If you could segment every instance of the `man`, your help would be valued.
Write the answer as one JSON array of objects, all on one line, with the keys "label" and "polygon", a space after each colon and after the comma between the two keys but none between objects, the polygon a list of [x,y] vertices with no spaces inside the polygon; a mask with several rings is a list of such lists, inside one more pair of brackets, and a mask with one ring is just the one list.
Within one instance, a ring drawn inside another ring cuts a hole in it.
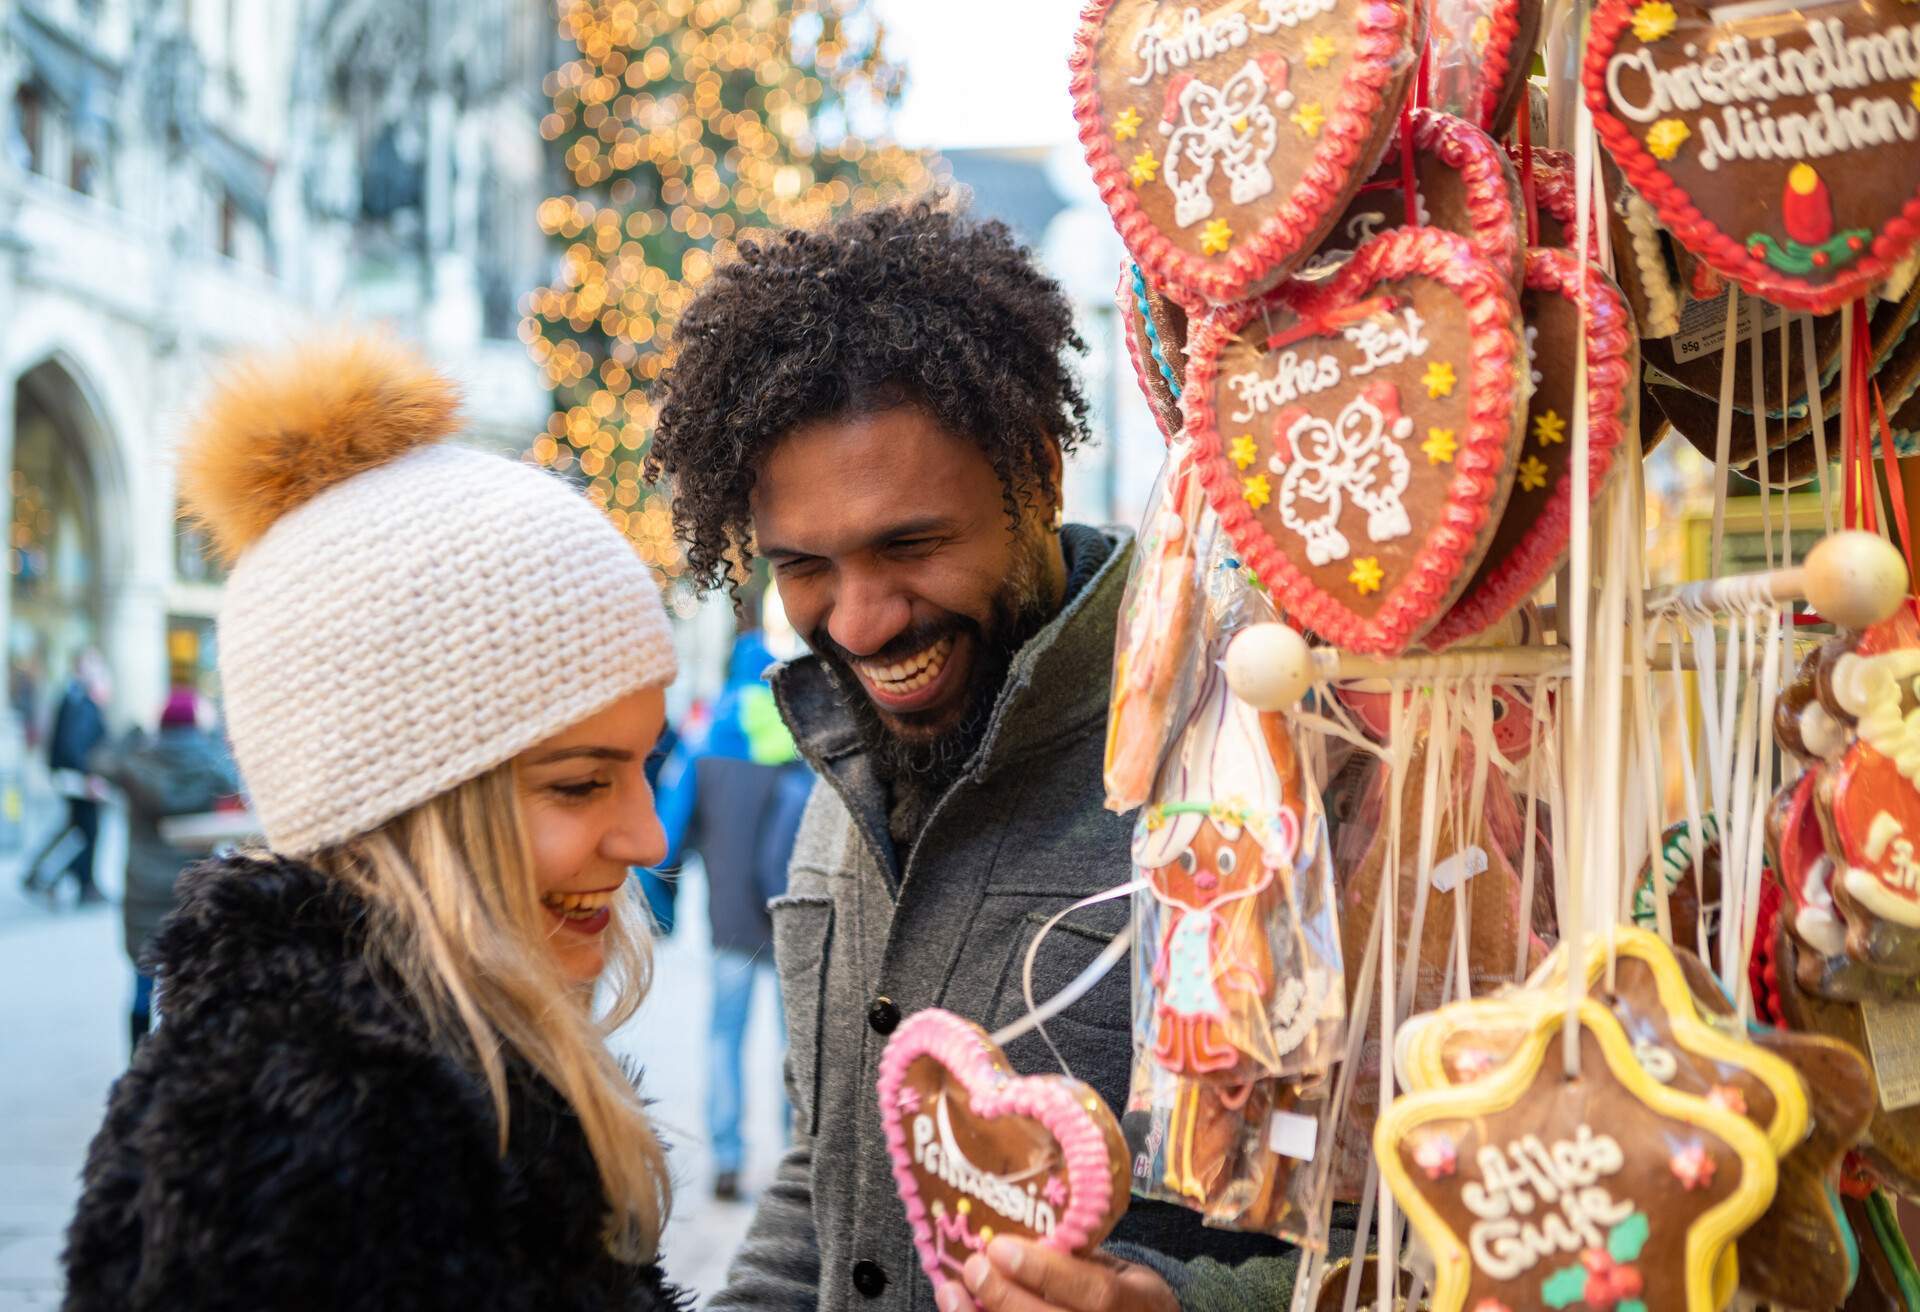
[{"label": "man", "polygon": [[[106,738],[106,724],[102,707],[110,698],[110,684],[104,660],[92,648],[81,652],[54,718],[48,746],[48,762],[55,787],[66,798],[66,821],[29,865],[23,883],[27,891],[57,893],[60,883],[69,876],[75,880],[80,905],[94,904],[105,900],[94,877],[100,817],[100,784],[90,771],[89,759]],[[64,854],[67,860],[49,876],[41,868],[51,859]]]},{"label": "man", "polygon": [[[657,806],[668,841],[667,867],[677,866],[687,850],[699,851],[706,877],[712,952],[712,1008],[710,1017],[707,1122],[714,1173],[713,1196],[721,1202],[738,1201],[745,1146],[741,1126],[745,1098],[742,1053],[756,979],[772,974],[769,902],[783,895],[798,822],[813,782],[762,678],[773,659],[758,632],[743,632],[730,653],[726,685],[704,730],[683,740],[661,772]],[[777,1010],[779,986],[771,981]]]},{"label": "man", "polygon": [[[1062,458],[1086,439],[1086,402],[1063,356],[1081,344],[1063,296],[998,224],[976,225],[924,203],[868,212],[820,232],[786,232],[718,270],[682,316],[653,446],[652,471],[671,478],[677,524],[695,578],[710,588],[737,576],[750,552],[767,560],[787,615],[813,652],[775,675],[774,690],[803,755],[821,775],[796,845],[787,895],[773,906],[776,960],[787,1008],[795,1139],[714,1308],[924,1308],[932,1301],[892,1179],[873,1090],[879,1054],[904,1014],[939,1005],[994,1028],[1024,1013],[1022,960],[1037,927],[1064,906],[1130,879],[1129,822],[1103,810],[1101,776],[1110,665],[1131,544],[1120,535],[1060,522]],[[1273,1240],[1206,1231],[1191,1211],[1136,1199],[1101,1258],[1081,1261],[998,1240],[940,1295],[941,1312],[963,1312],[969,1297],[990,1312],[1252,1305],[1284,1306],[1292,1264]],[[1117,969],[1047,1028],[1070,1067],[1118,1111],[1126,1098],[1131,1052],[1129,980]],[[1033,978],[1037,1001],[1077,976],[1126,921],[1124,899],[1078,913],[1042,945]],[[1039,1037],[1010,1044],[1008,1059],[1026,1073],[1054,1068]],[[1213,1261],[1260,1255],[1235,1270]]]}]

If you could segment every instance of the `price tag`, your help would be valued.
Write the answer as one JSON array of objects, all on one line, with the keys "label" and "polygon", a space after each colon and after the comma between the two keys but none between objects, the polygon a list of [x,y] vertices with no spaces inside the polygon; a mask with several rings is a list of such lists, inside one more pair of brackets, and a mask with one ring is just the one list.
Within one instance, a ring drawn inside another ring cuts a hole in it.
[{"label": "price tag", "polygon": [[1889,1000],[1867,997],[1860,1004],[1882,1106],[1889,1112],[1920,1104],[1920,1000]]}]

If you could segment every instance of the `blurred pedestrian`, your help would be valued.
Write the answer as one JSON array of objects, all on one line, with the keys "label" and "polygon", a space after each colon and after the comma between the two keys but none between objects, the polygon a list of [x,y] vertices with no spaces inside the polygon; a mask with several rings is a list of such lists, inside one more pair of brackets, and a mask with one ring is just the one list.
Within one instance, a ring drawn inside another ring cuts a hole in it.
[{"label": "blurred pedestrian", "polygon": [[[48,743],[48,762],[55,790],[66,800],[64,822],[29,864],[22,884],[27,891],[57,894],[60,883],[70,877],[76,882],[79,904],[93,904],[105,900],[96,882],[95,866],[103,785],[90,769],[90,757],[106,738],[105,706],[112,694],[106,663],[96,650],[88,649],[81,653],[56,711]],[[50,875],[45,869],[47,864],[56,867]]]},{"label": "blurred pedestrian", "polygon": [[765,976],[779,1014],[778,980],[772,969],[772,933],[767,903],[785,893],[787,865],[812,781],[763,678],[773,659],[759,633],[745,632],[734,641],[725,687],[703,731],[688,736],[661,772],[660,809],[669,844],[668,865],[677,864],[687,850],[700,853],[707,880],[709,920],[713,952],[707,1120],[714,1170],[713,1195],[720,1201],[738,1200],[745,1145],[741,1127],[744,1109],[743,1051],[756,981]]},{"label": "blurred pedestrian", "polygon": [[123,899],[124,945],[135,972],[135,990],[129,1018],[130,1043],[135,1051],[151,1029],[154,980],[143,959],[149,939],[175,904],[175,881],[199,853],[171,845],[161,835],[162,820],[213,811],[221,803],[238,801],[239,785],[236,769],[222,740],[202,727],[199,700],[191,688],[175,687],[162,712],[157,735],[133,734],[119,750],[95,752],[94,762],[101,776],[123,794],[126,804],[128,836],[127,866]]},{"label": "blurred pedestrian", "polygon": [[519,462],[448,443],[459,422],[454,386],[398,344],[372,340],[320,345],[232,372],[187,440],[181,496],[233,564],[220,604],[219,661],[228,733],[268,846],[192,867],[150,949],[165,1015],[112,1092],[64,1254],[67,1312],[138,1308],[416,1309],[565,1308],[580,1312],[674,1312],[681,1302],[656,1263],[671,1181],[639,1092],[603,1041],[640,1003],[650,951],[626,872],[665,853],[642,766],[662,726],[675,655],[656,581],[628,541],[568,484]]}]

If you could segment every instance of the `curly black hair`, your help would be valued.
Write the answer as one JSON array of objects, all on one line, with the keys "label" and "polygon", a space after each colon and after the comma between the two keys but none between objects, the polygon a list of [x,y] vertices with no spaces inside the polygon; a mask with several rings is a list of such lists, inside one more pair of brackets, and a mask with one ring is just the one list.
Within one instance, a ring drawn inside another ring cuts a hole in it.
[{"label": "curly black hair", "polygon": [[1003,223],[971,221],[934,197],[855,214],[818,230],[788,230],[764,242],[742,242],[738,257],[719,267],[685,310],[675,331],[677,357],[661,378],[658,419],[647,460],[647,478],[669,477],[676,532],[686,547],[690,577],[703,590],[725,585],[750,540],[749,495],[764,455],[784,436],[810,421],[909,403],[920,405],[948,431],[977,443],[1000,476],[1011,518],[1043,495],[1049,482],[1048,442],[1064,455],[1088,439],[1088,405],[1065,355],[1086,350],[1060,286],[1040,272]]}]

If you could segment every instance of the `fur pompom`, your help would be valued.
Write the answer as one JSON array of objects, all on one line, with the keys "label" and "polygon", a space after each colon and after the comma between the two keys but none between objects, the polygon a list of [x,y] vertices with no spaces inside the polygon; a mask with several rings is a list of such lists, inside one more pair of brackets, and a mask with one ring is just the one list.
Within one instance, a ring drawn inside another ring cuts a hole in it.
[{"label": "fur pompom", "polygon": [[389,338],[360,336],[310,342],[280,353],[242,360],[227,369],[189,429],[179,461],[179,491],[185,514],[206,527],[219,554],[230,563],[282,516],[335,485],[451,435],[458,428],[460,399],[456,387],[411,348]]}]

